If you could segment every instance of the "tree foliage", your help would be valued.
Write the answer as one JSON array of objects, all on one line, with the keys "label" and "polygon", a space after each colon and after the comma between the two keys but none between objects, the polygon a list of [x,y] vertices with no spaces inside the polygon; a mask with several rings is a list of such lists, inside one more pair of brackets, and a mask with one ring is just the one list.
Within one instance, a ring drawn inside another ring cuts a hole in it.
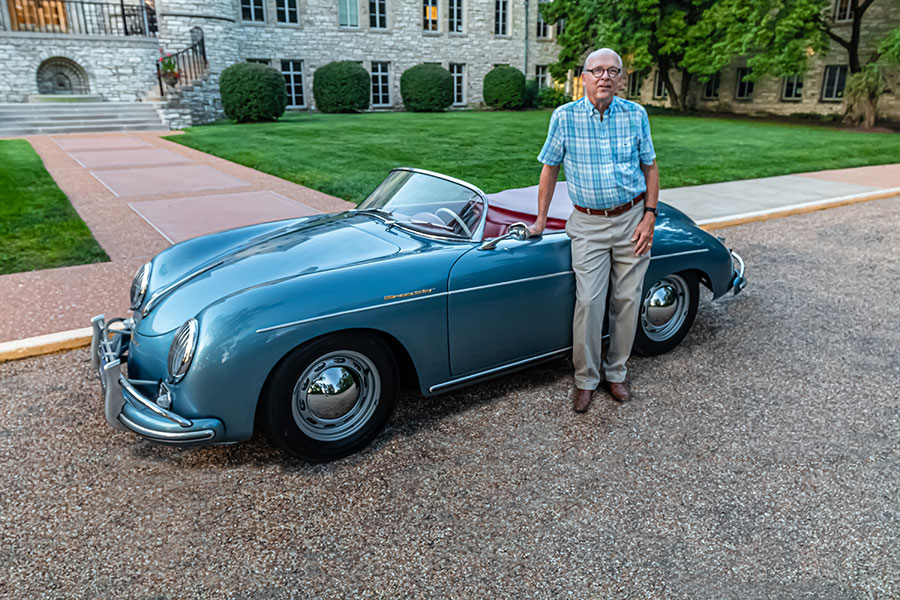
[{"label": "tree foliage", "polygon": [[[566,27],[558,39],[561,49],[557,62],[549,68],[554,77],[562,78],[567,70],[581,64],[586,51],[602,46],[611,47],[620,52],[631,70],[640,70],[652,64],[656,65],[672,100],[678,107],[685,108],[685,95],[692,78],[705,80],[741,56],[746,56],[751,80],[766,75],[789,75],[806,71],[810,58],[836,44],[846,50],[851,74],[862,72],[866,64],[886,61],[900,62],[900,27],[895,28],[877,44],[877,50],[870,56],[861,56],[860,41],[863,21],[874,1],[886,5],[896,0],[851,0],[852,23],[836,27],[833,18],[834,0],[617,0],[555,0],[541,8],[544,19],[549,22],[565,19]],[[682,85],[676,91],[669,76],[670,70],[681,71]]]}]

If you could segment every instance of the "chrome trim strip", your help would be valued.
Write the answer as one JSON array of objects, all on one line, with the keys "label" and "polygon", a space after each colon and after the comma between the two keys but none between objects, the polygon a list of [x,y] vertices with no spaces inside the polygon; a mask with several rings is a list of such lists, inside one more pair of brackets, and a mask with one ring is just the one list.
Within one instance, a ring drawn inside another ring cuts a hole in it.
[{"label": "chrome trim strip", "polygon": [[119,382],[123,388],[133,399],[158,416],[174,422],[183,427],[190,427],[193,425],[192,421],[184,418],[171,411],[164,409],[153,402],[144,397],[125,377],[120,375]]},{"label": "chrome trim strip", "polygon": [[562,354],[570,350],[572,346],[567,347],[532,357],[489,369],[481,372],[434,385],[429,388],[430,393],[442,389],[460,384],[501,371],[532,362],[551,357],[558,354]]},{"label": "chrome trim strip", "polygon": [[324,319],[377,309],[426,299],[457,294],[489,288],[560,276],[573,273],[573,271],[566,271],[557,273],[529,278],[525,278],[507,282],[502,282],[447,292],[442,292],[420,296],[408,299],[337,312],[287,323],[258,329],[255,333],[263,333],[275,330],[304,324]]},{"label": "chrome trim strip", "polygon": [[438,292],[440,293],[424,295],[413,298],[391,302],[360,308],[337,312],[283,324],[263,328],[256,330],[256,333],[263,333],[275,330],[299,325],[324,319],[341,316],[358,312],[362,312],[387,307],[438,297],[447,296],[448,292]]},{"label": "chrome trim strip", "polygon": [[129,429],[134,432],[144,437],[158,441],[167,442],[190,442],[207,440],[215,438],[215,431],[210,429],[205,429],[187,432],[163,432],[151,430],[136,423],[128,418],[124,413],[120,413],[118,417],[119,421]]},{"label": "chrome trim strip", "polygon": [[189,274],[156,292],[147,300],[141,312],[145,318],[155,305],[164,297],[185,283],[202,274],[219,266],[224,263],[224,259],[208,265]]},{"label": "chrome trim strip", "polygon": [[708,252],[710,248],[700,248],[702,249],[697,249],[667,254],[655,256],[651,255],[651,260],[680,256],[699,253]]},{"label": "chrome trim strip", "polygon": [[557,277],[563,275],[574,274],[573,269],[568,271],[562,272],[509,281],[489,284],[458,290],[453,290],[447,293],[451,295],[464,293],[508,285]]}]

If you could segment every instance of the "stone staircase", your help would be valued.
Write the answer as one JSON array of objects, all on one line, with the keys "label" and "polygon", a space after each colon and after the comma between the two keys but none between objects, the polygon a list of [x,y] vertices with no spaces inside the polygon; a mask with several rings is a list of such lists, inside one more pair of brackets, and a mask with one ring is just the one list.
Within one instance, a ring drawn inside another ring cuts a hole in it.
[{"label": "stone staircase", "polygon": [[157,111],[158,102],[102,102],[92,98],[85,100],[75,97],[56,97],[72,99],[50,101],[34,99],[26,103],[0,103],[0,138],[26,135],[126,131],[167,130]]}]

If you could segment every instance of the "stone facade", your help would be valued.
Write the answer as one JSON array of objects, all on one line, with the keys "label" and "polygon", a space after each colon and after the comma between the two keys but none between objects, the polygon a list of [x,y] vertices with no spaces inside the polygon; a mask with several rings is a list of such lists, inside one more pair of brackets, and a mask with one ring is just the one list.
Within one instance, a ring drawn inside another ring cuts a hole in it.
[{"label": "stone facade", "polygon": [[100,96],[109,101],[134,101],[144,96],[156,84],[155,65],[159,45],[155,38],[135,37],[104,37],[0,31],[0,62],[5,66],[0,73],[0,102],[25,102],[30,95],[39,95],[38,80],[38,71],[44,61],[57,57],[69,59],[82,68],[87,75],[89,94]]},{"label": "stone facade", "polygon": [[358,60],[370,73],[374,63],[386,64],[389,101],[372,109],[401,109],[400,75],[410,67],[427,62],[462,66],[464,89],[462,105],[476,106],[482,104],[482,82],[486,73],[497,64],[516,66],[533,79],[536,67],[554,63],[558,49],[552,38],[554,27],[546,27],[546,35],[538,39],[538,0],[503,0],[508,21],[505,34],[495,34],[496,0],[462,0],[462,32],[450,32],[450,0],[437,0],[437,31],[423,31],[423,0],[385,0],[386,28],[370,28],[369,0],[355,0],[357,26],[340,26],[338,0],[297,0],[298,16],[297,23],[281,23],[278,19],[278,0],[252,0],[262,3],[262,20],[245,20],[241,0],[156,0],[158,37],[96,37],[80,35],[10,31],[7,0],[0,0],[0,55],[9,67],[0,77],[0,101],[18,102],[37,92],[37,71],[42,61],[52,57],[65,57],[85,69],[91,94],[110,100],[132,100],[158,95],[155,68],[158,48],[173,53],[191,45],[191,28],[202,28],[210,72],[188,89],[168,90],[162,115],[172,127],[178,128],[222,117],[217,78],[228,65],[249,59],[264,60],[281,71],[283,61],[292,61],[292,67],[302,73],[302,104],[293,108],[316,109],[311,87],[317,68],[334,60]]}]

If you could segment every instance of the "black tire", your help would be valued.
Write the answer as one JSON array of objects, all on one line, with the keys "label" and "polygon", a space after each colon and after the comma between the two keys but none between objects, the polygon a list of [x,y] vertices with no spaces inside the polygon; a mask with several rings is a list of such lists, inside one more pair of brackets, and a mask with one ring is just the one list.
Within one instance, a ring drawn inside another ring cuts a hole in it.
[{"label": "black tire", "polygon": [[645,291],[641,301],[636,334],[633,349],[635,353],[644,356],[654,356],[666,353],[678,346],[690,330],[695,318],[699,301],[699,282],[697,273],[692,270],[664,276]]},{"label": "black tire", "polygon": [[297,348],[285,357],[275,368],[264,392],[258,419],[271,443],[295,457],[314,462],[330,461],[355,453],[367,445],[380,433],[394,409],[398,390],[398,368],[390,350],[380,339],[362,334],[337,333]]}]

